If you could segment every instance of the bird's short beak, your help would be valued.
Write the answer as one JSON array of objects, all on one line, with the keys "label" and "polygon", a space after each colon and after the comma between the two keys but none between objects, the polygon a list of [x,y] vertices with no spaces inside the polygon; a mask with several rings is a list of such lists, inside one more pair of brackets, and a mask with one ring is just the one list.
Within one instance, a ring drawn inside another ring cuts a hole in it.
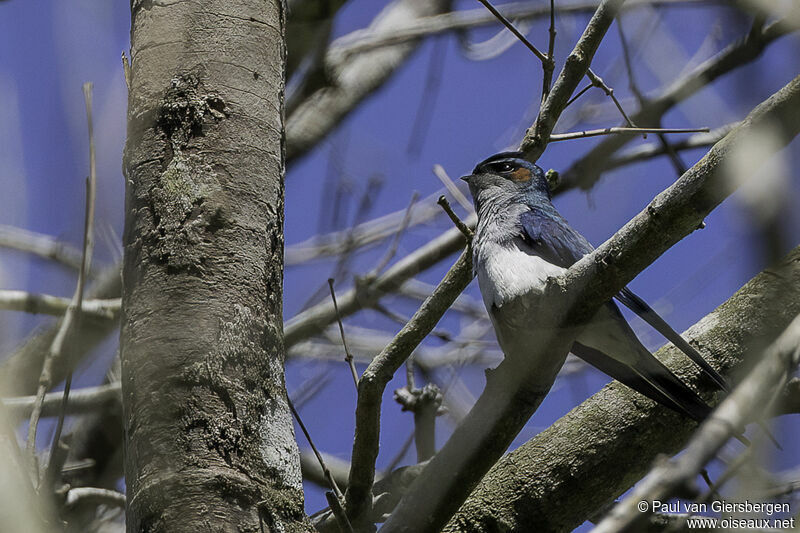
[{"label": "bird's short beak", "polygon": [[475,175],[466,175],[461,177],[460,178],[460,179],[468,183],[470,182],[470,179]]}]

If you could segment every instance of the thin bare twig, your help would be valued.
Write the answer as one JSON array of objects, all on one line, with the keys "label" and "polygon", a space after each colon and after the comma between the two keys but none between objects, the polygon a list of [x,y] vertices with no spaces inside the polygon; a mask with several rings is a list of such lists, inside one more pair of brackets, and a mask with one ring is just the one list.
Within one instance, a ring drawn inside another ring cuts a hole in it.
[{"label": "thin bare twig", "polygon": [[596,136],[620,134],[662,133],[706,133],[710,132],[710,128],[706,127],[700,128],[678,128],[674,129],[666,128],[641,128],[619,127],[612,127],[593,130],[586,130],[578,132],[572,132],[560,134],[552,134],[549,139],[549,142],[555,142]]},{"label": "thin bare twig", "polygon": [[308,442],[320,465],[333,493],[333,498],[328,498],[328,502],[332,509],[342,530],[346,532],[352,533],[353,529],[343,509],[344,497],[326,464],[322,456],[316,447],[310,435],[299,414],[291,401],[287,395],[287,401],[290,409]]},{"label": "thin bare twig", "polygon": [[603,79],[593,72],[591,68],[588,68],[586,74],[592,83],[592,85],[601,89],[613,102],[623,117],[628,127],[635,128],[636,126],[625,112],[619,101],[615,96],[613,88],[611,88],[605,83]]},{"label": "thin bare twig", "polygon": [[545,64],[552,60],[540,51],[500,12],[487,0],[477,0],[482,4],[510,31],[538,58]]},{"label": "thin bare twig", "polygon": [[395,233],[393,240],[385,255],[373,270],[372,275],[376,276],[389,264],[396,254],[401,238],[407,229],[411,220],[412,211],[419,197],[418,191],[414,191],[408,206],[407,207],[399,228]]},{"label": "thin bare twig", "polygon": [[718,496],[719,489],[737,474],[737,472],[753,458],[754,446],[749,446],[744,449],[727,467],[714,484],[709,487],[697,500],[699,502],[708,502],[713,498]]},{"label": "thin bare twig", "polygon": [[[93,233],[96,180],[94,135],[93,134],[91,83],[85,83],[83,87],[86,106],[89,139],[90,161],[90,172],[87,181],[86,204],[82,258],[76,289],[73,295],[72,302],[65,314],[59,329],[44,360],[35,402],[30,419],[26,443],[26,450],[32,469],[38,478],[38,462],[36,458],[36,436],[44,398],[47,391],[51,385],[53,361],[62,353],[67,336],[79,320],[83,301],[83,294],[86,276],[90,266],[93,246]],[[69,392],[65,388],[65,397]]]},{"label": "thin bare twig", "polygon": [[569,100],[565,106],[565,108],[569,106],[573,103],[584,94],[594,86],[591,82],[589,84],[580,90]]},{"label": "thin bare twig", "polygon": [[454,224],[462,233],[468,241],[471,241],[474,235],[472,230],[455,214],[446,198],[442,194],[437,203],[440,205],[450,218]]},{"label": "thin bare twig", "polygon": [[334,288],[334,279],[329,277],[328,282],[333,303],[340,332],[343,346],[345,353],[345,360],[348,364],[350,369],[356,390],[358,390],[358,382],[359,380],[353,357],[348,348],[346,341],[346,337],[344,332],[342,320],[339,311]]},{"label": "thin bare twig", "polygon": [[[608,161],[607,165],[607,169],[613,169],[630,164],[647,160],[659,156],[667,154],[668,150],[662,145],[654,143],[648,143],[637,146],[618,154]],[[714,129],[707,133],[699,133],[672,143],[668,145],[670,150],[675,152],[711,146],[720,140],[732,130],[738,123],[732,123]]]},{"label": "thin bare twig", "polygon": [[551,25],[549,47],[549,54],[545,55],[534,45],[501,13],[487,0],[477,0],[482,4],[519,40],[542,62],[543,72],[542,102],[546,99],[549,89],[555,65],[553,58],[553,51],[555,35],[553,5],[551,0],[551,8],[550,12],[551,20]]},{"label": "thin bare twig", "polygon": [[555,27],[555,9],[554,0],[550,0],[550,19],[549,34],[548,51],[547,56],[549,61],[543,64],[543,85],[541,102],[545,101],[549,93],[555,66],[554,55],[554,48],[556,35],[557,33]]},{"label": "thin bare twig", "polygon": [[[83,306],[83,289],[86,274],[89,269],[94,242],[94,219],[96,188],[96,157],[92,113],[92,83],[87,82],[83,84],[83,89],[88,128],[90,168],[89,176],[86,181],[85,213],[83,243],[81,268],[79,272],[77,309],[76,314],[76,324],[80,319]],[[71,388],[73,373],[71,368],[67,374],[60,411],[50,450],[50,457],[48,461],[44,478],[50,483],[55,483],[67,454],[63,454],[61,461],[55,461],[58,454],[65,416]]]},{"label": "thin bare twig", "polygon": [[438,164],[435,164],[432,169],[434,174],[441,182],[447,190],[461,206],[463,208],[469,213],[475,212],[472,204],[458,188],[442,166]]}]

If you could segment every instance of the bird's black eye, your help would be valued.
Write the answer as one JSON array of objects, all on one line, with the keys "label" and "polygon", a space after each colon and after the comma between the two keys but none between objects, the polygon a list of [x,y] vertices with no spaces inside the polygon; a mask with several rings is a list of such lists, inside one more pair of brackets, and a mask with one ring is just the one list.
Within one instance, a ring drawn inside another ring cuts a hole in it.
[{"label": "bird's black eye", "polygon": [[515,166],[508,162],[501,162],[493,165],[493,169],[497,172],[505,173],[506,172],[510,172],[514,170]]}]

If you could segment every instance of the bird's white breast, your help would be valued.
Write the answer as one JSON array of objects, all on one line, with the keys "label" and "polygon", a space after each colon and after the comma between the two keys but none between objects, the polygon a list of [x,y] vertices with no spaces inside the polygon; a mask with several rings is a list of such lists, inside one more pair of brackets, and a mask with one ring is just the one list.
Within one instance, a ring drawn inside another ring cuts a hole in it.
[{"label": "bird's white breast", "polygon": [[491,312],[492,305],[500,307],[506,302],[520,295],[530,291],[542,290],[548,277],[556,276],[563,272],[563,268],[548,262],[540,257],[529,254],[521,250],[514,244],[487,242],[475,250],[475,266],[479,284],[486,308]]}]

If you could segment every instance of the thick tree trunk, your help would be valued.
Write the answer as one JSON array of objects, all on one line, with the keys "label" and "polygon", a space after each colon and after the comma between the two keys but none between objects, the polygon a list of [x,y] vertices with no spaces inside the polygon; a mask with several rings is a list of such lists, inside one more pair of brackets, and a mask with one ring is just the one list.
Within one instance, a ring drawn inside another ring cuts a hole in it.
[{"label": "thick tree trunk", "polygon": [[125,466],[128,496],[128,531],[310,531],[304,512],[299,460],[284,386],[282,320],[283,188],[283,135],[282,112],[285,56],[283,0],[208,0],[173,2],[132,1],[132,62],[128,116],[129,130],[124,162],[127,184],[121,349],[126,448]]}]

